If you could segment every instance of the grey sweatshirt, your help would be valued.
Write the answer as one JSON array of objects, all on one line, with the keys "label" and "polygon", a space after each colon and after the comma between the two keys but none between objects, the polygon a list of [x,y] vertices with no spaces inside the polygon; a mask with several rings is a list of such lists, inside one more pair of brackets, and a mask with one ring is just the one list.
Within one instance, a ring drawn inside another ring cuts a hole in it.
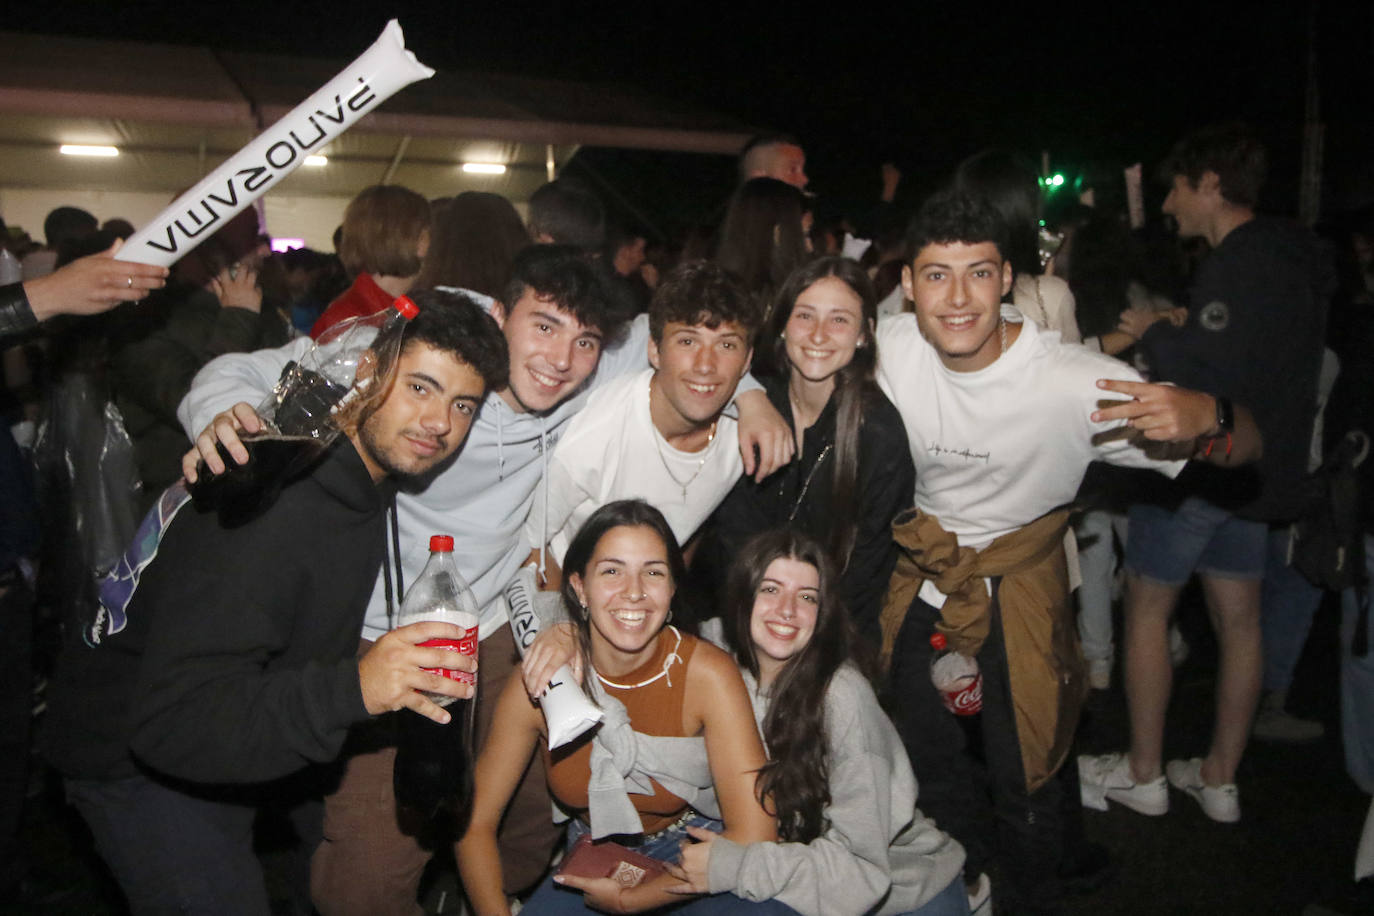
[{"label": "grey sweatshirt", "polygon": [[[592,390],[624,374],[649,368],[647,345],[650,337],[647,315],[639,315],[620,339],[604,348],[597,368],[578,392],[544,414],[517,413],[495,391],[487,394],[456,459],[446,464],[421,490],[402,490],[395,498],[403,585],[413,582],[427,562],[429,536],[442,532],[455,537],[454,559],[480,606],[479,638],[484,639],[506,625],[509,616],[501,593],[534,547],[522,530],[545,472],[546,459],[569,421],[585,404]],[[241,401],[258,404],[267,396],[286,363],[303,355],[313,342],[304,337],[282,348],[222,356],[205,365],[178,409],[178,418],[192,440],[220,412]],[[369,603],[362,632],[364,639],[377,640],[389,629],[383,576],[379,576]],[[747,375],[738,388],[739,393],[761,387]]]},{"label": "grey sweatshirt", "polygon": [[[899,736],[878,703],[865,677],[847,664],[834,675],[826,695],[825,723],[829,754],[831,804],[825,811],[829,829],[810,843],[758,843],[743,845],[721,838],[713,842],[708,866],[710,892],[732,892],[750,901],[777,899],[805,916],[836,916],[840,914],[887,916],[911,911],[927,902],[958,877],[966,856],[962,847],[916,809],[917,783]],[[745,673],[757,721],[762,722],[769,698],[760,695],[757,683]]]}]

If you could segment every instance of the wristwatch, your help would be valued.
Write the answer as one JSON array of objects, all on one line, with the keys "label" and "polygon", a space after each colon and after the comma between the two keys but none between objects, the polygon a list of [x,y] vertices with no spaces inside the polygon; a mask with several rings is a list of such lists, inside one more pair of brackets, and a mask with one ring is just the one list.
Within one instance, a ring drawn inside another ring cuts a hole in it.
[{"label": "wristwatch", "polygon": [[1215,396],[1217,436],[1233,432],[1235,427],[1235,416],[1232,401],[1228,398]]}]

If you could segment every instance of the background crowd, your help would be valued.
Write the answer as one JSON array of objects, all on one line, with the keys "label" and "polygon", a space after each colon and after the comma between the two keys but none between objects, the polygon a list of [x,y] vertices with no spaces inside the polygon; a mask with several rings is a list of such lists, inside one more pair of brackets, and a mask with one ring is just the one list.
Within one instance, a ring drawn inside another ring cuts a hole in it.
[{"label": "background crowd", "polygon": [[[65,624],[93,606],[95,577],[122,553],[141,516],[181,474],[190,439],[178,411],[198,372],[217,357],[276,347],[388,306],[398,295],[441,288],[468,291],[513,313],[512,275],[534,290],[527,246],[547,243],[588,265],[606,298],[601,321],[608,341],[645,312],[656,352],[667,352],[657,314],[686,270],[704,261],[729,277],[707,311],[754,334],[752,375],[794,434],[797,456],[760,484],[733,467],[696,541],[689,572],[674,575],[684,608],[705,619],[751,535],[778,524],[800,530],[840,561],[808,561],[853,621],[855,660],[871,667],[882,651],[881,605],[897,556],[888,532],[920,473],[908,461],[901,417],[875,382],[874,320],[913,311],[909,213],[897,206],[900,172],[884,166],[878,194],[861,212],[835,213],[808,192],[804,146],[794,137],[766,134],[740,152],[738,184],[725,200],[720,223],[671,240],[614,218],[591,188],[564,178],[531,197],[526,218],[499,195],[473,192],[431,201],[397,185],[367,188],[349,203],[332,252],[275,252],[251,208],[161,275],[127,279],[128,303],[103,313],[73,304],[43,311],[42,278],[106,266],[110,249],[133,227],[67,207],[52,211],[40,244],[15,227],[0,236],[2,284],[24,283],[33,314],[5,328],[5,429],[0,430],[0,599],[5,605],[6,796],[3,822],[7,894],[37,894],[19,839],[24,797],[43,766],[30,772],[32,711],[42,708]],[[1293,371],[1258,363],[1245,338],[1216,366],[1217,351],[1171,352],[1168,334],[1230,320],[1198,293],[1200,273],[1226,233],[1212,234],[1188,199],[1222,171],[1224,202],[1253,210],[1258,196],[1226,188],[1221,166],[1171,161],[1161,177],[1172,190],[1163,219],[1131,220],[1124,186],[1106,182],[1089,195],[1046,195],[1043,174],[1010,152],[989,149],[953,165],[949,185],[995,211],[1011,281],[1004,300],[1059,340],[1119,358],[1144,374],[1208,391],[1207,380],[1277,373],[1309,407],[1266,424],[1259,482],[1234,499],[1242,507],[1265,493],[1273,499],[1253,515],[1266,560],[1253,578],[1257,613],[1238,625],[1225,591],[1229,568],[1201,558],[1166,583],[1174,592],[1133,613],[1122,562],[1134,572],[1126,518],[1150,486],[1144,471],[1093,465],[1074,502],[1077,625],[1089,686],[1100,693],[1125,683],[1132,753],[1080,759],[1088,806],[1091,785],[1139,812],[1158,815],[1169,807],[1160,750],[1171,665],[1182,665],[1197,637],[1167,629],[1174,601],[1194,570],[1200,575],[1221,651],[1215,742],[1200,771],[1167,780],[1195,797],[1213,821],[1236,821],[1237,768],[1247,741],[1322,741],[1323,724],[1296,714],[1288,700],[1309,630],[1326,594],[1345,592],[1342,723],[1349,773],[1364,793],[1374,793],[1367,606],[1361,569],[1322,570],[1322,540],[1373,557],[1366,438],[1374,378],[1374,214],[1350,214],[1310,232],[1287,227],[1277,246],[1298,261],[1311,307],[1273,348],[1301,358]],[[1083,840],[1076,767],[1069,765],[1058,884],[1095,891],[1115,869],[1132,869],[1131,854]],[[822,372],[810,364],[838,333],[796,326],[853,315],[845,364]],[[694,533],[665,508],[668,558]],[[1315,561],[1294,560],[1292,525],[1303,522]],[[763,551],[756,578],[777,559],[806,555],[809,546]],[[981,860],[965,880],[971,906],[985,899]],[[786,738],[777,720],[758,715],[771,751]],[[893,711],[922,787],[921,753],[911,753],[910,723]],[[668,443],[688,442],[706,426],[666,430],[653,419]],[[729,645],[747,671],[752,651],[737,632]],[[564,572],[586,574],[594,542]],[[1252,637],[1259,654],[1237,661],[1236,644]],[[557,544],[546,521],[531,548]],[[752,689],[772,679],[754,660]],[[716,407],[705,447],[722,434]],[[947,859],[935,867],[943,888],[952,876]]]}]

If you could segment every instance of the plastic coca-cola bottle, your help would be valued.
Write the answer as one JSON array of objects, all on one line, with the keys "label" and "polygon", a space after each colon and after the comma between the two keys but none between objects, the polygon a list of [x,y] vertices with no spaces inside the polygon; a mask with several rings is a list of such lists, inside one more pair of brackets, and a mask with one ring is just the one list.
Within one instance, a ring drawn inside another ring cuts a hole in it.
[{"label": "plastic coca-cola bottle", "polygon": [[930,643],[935,652],[931,660],[931,679],[947,709],[956,715],[969,716],[979,713],[982,707],[982,677],[976,660],[949,648],[944,634],[937,632],[930,637]]},{"label": "plastic coca-cola bottle", "polygon": [[[392,775],[397,801],[430,818],[444,809],[465,820],[472,794],[475,753],[473,734],[475,700],[460,700],[437,694],[427,694],[432,700],[449,708],[452,721],[443,725],[410,710],[399,711],[398,751]],[[459,639],[428,639],[420,645],[446,649],[472,656],[477,655],[479,610],[471,590],[458,572],[453,557],[453,537],[437,534],[430,539],[431,557],[421,574],[406,591],[396,623],[397,627],[425,621],[439,621],[455,624],[465,631]],[[475,684],[475,675],[446,668],[424,669],[466,683]]]},{"label": "plastic coca-cola bottle", "polygon": [[235,525],[265,510],[285,482],[309,468],[341,432],[335,418],[341,409],[368,391],[377,378],[376,372],[357,379],[358,366],[371,350],[380,366],[391,366],[399,353],[403,326],[418,313],[418,307],[407,297],[399,297],[390,309],[340,322],[326,330],[298,360],[287,363],[269,397],[255,409],[264,424],[264,431],[242,439],[250,458],[240,466],[221,444],[218,450],[227,470],[219,476],[208,472],[203,461],[198,465],[197,481],[187,487],[198,507],[217,510],[226,524]]}]

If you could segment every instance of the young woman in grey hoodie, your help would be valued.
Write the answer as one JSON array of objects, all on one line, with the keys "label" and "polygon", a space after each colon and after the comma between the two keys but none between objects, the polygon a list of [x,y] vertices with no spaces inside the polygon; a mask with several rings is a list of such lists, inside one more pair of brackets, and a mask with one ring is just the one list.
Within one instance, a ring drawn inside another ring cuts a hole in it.
[{"label": "young woman in grey hoodie", "polygon": [[916,809],[917,784],[900,738],[880,707],[868,681],[849,660],[850,622],[838,599],[834,566],[819,543],[799,531],[773,530],[751,539],[730,569],[723,623],[726,641],[743,670],[770,759],[759,775],[757,791],[776,815],[781,841],[742,845],[706,830],[690,828],[696,843],[684,846],[679,874],[683,892],[731,892],[749,901],[774,899],[807,916],[850,914],[949,916],[969,913],[961,872],[965,850]]}]

